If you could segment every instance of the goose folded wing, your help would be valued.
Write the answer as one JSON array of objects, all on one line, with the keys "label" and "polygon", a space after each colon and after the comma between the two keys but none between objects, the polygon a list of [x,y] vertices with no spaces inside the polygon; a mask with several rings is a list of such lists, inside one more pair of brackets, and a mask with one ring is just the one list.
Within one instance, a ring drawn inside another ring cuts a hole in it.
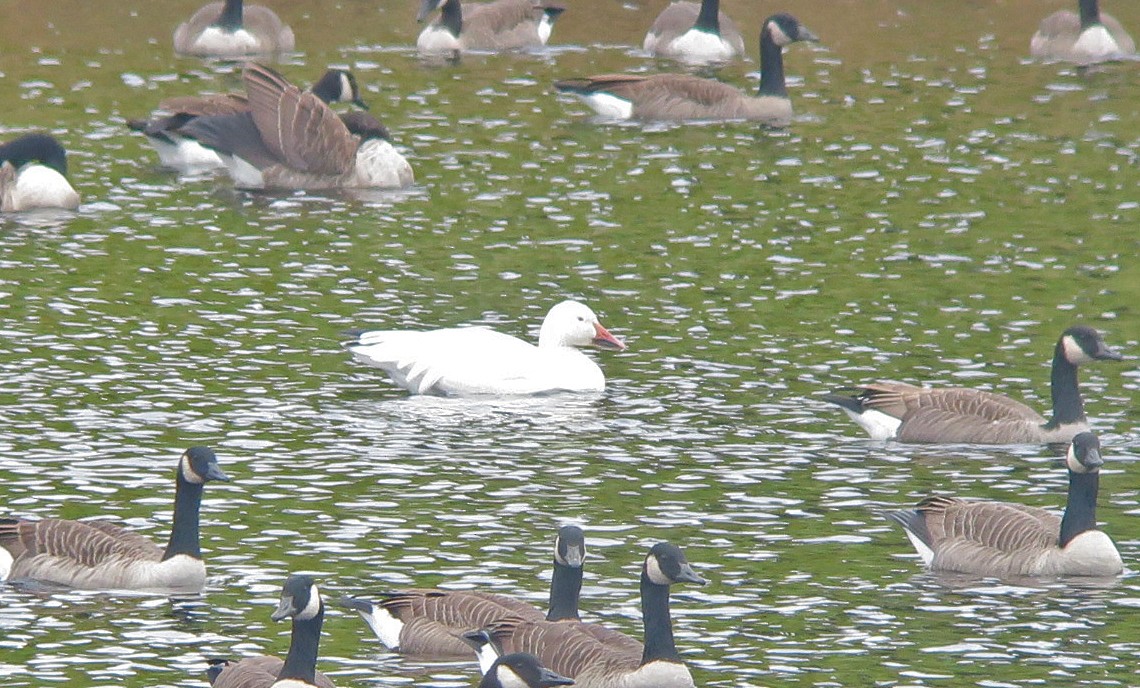
[{"label": "goose folded wing", "polygon": [[48,519],[33,521],[21,521],[6,519],[0,522],[0,544],[15,556],[56,558],[69,560],[83,566],[96,566],[105,561],[121,558],[144,559],[158,561],[162,555],[162,550],[147,538],[110,523],[101,521],[75,521]]},{"label": "goose folded wing", "polygon": [[1060,517],[1040,509],[1019,504],[987,501],[975,501],[944,497],[932,497],[921,501],[917,508],[925,518],[926,526],[935,541],[961,541],[1003,552],[1053,547],[1057,545],[1060,531]]},{"label": "goose folded wing", "polygon": [[300,90],[274,71],[261,65],[251,65],[244,70],[244,79],[254,123],[265,146],[290,169],[317,175],[338,175],[347,173],[353,168],[359,143],[338,116],[316,95]]},{"label": "goose folded wing", "polygon": [[538,656],[544,665],[556,672],[571,677],[577,677],[587,672],[599,671],[603,673],[635,671],[640,664],[641,655],[631,653],[625,648],[605,644],[587,632],[583,632],[581,622],[568,622],[526,621],[521,619],[507,618],[489,625],[486,629],[492,639],[501,649],[503,654],[527,652]]},{"label": "goose folded wing", "polygon": [[236,114],[194,118],[179,128],[177,132],[194,139],[205,146],[226,155],[231,155],[242,159],[259,169],[263,169],[283,163],[282,159],[263,142],[251,113],[244,112]]}]

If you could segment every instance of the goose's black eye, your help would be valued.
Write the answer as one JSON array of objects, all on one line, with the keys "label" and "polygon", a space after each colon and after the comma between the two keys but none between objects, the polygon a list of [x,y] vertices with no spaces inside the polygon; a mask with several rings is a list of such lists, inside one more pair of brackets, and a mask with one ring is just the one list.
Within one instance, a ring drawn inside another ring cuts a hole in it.
[{"label": "goose's black eye", "polygon": [[585,320],[586,319],[582,316],[578,316],[578,320],[581,322],[584,322]]}]

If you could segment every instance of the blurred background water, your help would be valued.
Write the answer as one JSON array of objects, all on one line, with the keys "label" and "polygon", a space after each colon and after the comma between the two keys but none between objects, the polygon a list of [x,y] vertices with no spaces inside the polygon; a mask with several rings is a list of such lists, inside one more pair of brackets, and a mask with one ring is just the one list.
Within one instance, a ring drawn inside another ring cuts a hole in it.
[{"label": "blurred background water", "polygon": [[[789,49],[785,62],[798,119],[784,132],[744,124],[599,126],[582,104],[553,92],[553,79],[594,73],[677,69],[638,53],[644,31],[665,2],[571,2],[545,51],[466,58],[459,65],[427,66],[415,56],[415,2],[272,2],[301,48],[279,68],[304,85],[330,66],[349,66],[417,171],[411,192],[344,195],[234,193],[225,178],[182,179],[158,169],[152,151],[123,125],[169,96],[238,88],[238,66],[174,57],[169,35],[199,2],[17,1],[0,4],[0,138],[44,128],[63,140],[84,205],[77,214],[0,217],[0,510],[24,516],[111,516],[164,541],[170,519],[173,463],[186,446],[210,444],[234,482],[208,486],[202,528],[211,583],[197,601],[89,593],[35,594],[0,586],[0,683],[6,686],[203,686],[206,657],[286,651],[288,628],[267,618],[287,572],[314,572],[329,597],[413,586],[483,587],[545,603],[554,529],[566,521],[583,525],[590,549],[582,607],[591,615],[639,635],[636,574],[648,545],[665,538],[682,546],[709,586],[674,590],[678,644],[701,686],[915,686],[1136,685],[1140,646],[1136,576],[1100,583],[960,579],[923,573],[904,536],[874,513],[936,491],[1061,507],[1066,484],[1062,465],[1041,447],[928,447],[875,443],[818,395],[832,388],[877,377],[987,387],[1048,410],[1049,357],[1061,329],[1088,322],[1133,359],[1082,371],[1086,404],[1107,456],[1098,514],[1133,568],[1140,548],[1136,362],[1140,199],[1140,70],[1134,62],[1087,70],[1028,62],[1028,40],[1042,15],[1072,3],[801,0],[793,5],[724,0],[723,7],[744,28],[752,60],[761,19],[791,9],[823,42]],[[529,338],[551,304],[569,296],[586,300],[630,349],[597,355],[610,383],[603,396],[493,401],[410,398],[342,352],[343,329],[484,323]],[[473,665],[413,663],[387,653],[352,614],[330,609],[319,665],[342,685],[473,686]],[[724,67],[719,78],[754,89],[755,62]],[[1103,8],[1140,32],[1140,4],[1119,0]]]}]

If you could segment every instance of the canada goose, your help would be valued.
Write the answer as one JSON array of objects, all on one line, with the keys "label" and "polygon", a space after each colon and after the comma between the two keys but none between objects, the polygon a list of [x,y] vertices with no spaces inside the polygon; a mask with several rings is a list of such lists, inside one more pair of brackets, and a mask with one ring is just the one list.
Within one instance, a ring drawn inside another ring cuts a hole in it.
[{"label": "canada goose", "polygon": [[547,614],[530,604],[505,595],[475,591],[409,590],[394,593],[377,603],[346,597],[342,602],[346,607],[356,610],[387,648],[404,654],[428,657],[468,657],[472,651],[470,645],[461,638],[463,632],[482,627],[497,619],[512,615],[528,619],[556,621],[579,618],[578,605],[585,554],[584,534],[578,526],[567,525],[559,530],[556,540],[548,610]]},{"label": "canada goose", "polygon": [[[182,135],[177,131],[195,117],[238,114],[249,111],[249,102],[245,95],[232,93],[173,97],[161,101],[158,109],[165,114],[146,120],[137,119],[127,120],[129,129],[143,133],[159,155],[162,166],[185,173],[201,172],[226,166],[217,153]],[[309,91],[326,103],[342,102],[351,103],[366,110],[367,106],[363,101],[354,75],[349,71],[338,69],[328,69]]]},{"label": "canada goose", "polygon": [[744,40],[734,22],[724,13],[719,10],[719,0],[703,0],[696,2],[681,0],[669,5],[660,13],[646,35],[643,44],[644,50],[652,55],[676,59],[689,64],[699,64],[728,61],[745,54]]},{"label": "canada goose", "polygon": [[1122,559],[1111,539],[1097,528],[1095,511],[1100,468],[1103,464],[1098,438],[1088,431],[1075,435],[1067,453],[1069,484],[1067,504],[1062,518],[1041,508],[1003,502],[966,500],[952,497],[934,496],[922,500],[915,509],[887,513],[887,518],[901,525],[926,565],[935,570],[998,576],[1049,576],[1054,575],[1115,576],[1123,571]]},{"label": "canada goose", "polygon": [[1079,0],[1079,14],[1066,10],[1057,11],[1042,20],[1037,31],[1031,39],[1030,50],[1032,56],[1043,59],[1068,61],[1080,64],[1090,64],[1118,59],[1135,53],[1135,42],[1117,19],[1099,11],[1098,0]]},{"label": "canada goose", "polygon": [[482,678],[478,688],[545,688],[564,685],[574,685],[574,680],[557,674],[543,666],[538,658],[528,653],[515,653],[498,658]]},{"label": "canada goose", "polygon": [[50,135],[34,133],[24,135],[0,145],[0,212],[15,212],[47,208],[76,209],[81,201],[79,195],[67,180],[67,167],[66,152],[60,143]]},{"label": "canada goose", "polygon": [[440,17],[421,32],[417,40],[417,49],[422,54],[444,54],[453,56],[468,51],[499,51],[543,46],[548,42],[554,22],[566,7],[550,0],[496,0],[486,3],[467,3],[461,6],[459,0],[423,0],[416,21],[423,22],[437,7],[441,7]]},{"label": "canada goose", "polygon": [[0,519],[0,580],[34,580],[83,589],[111,589],[197,591],[204,587],[206,574],[199,547],[199,510],[204,484],[213,480],[228,480],[219,467],[213,451],[205,447],[192,447],[181,456],[177,469],[173,524],[170,539],[164,551],[148,538],[105,521],[79,521],[48,519],[30,521],[10,518]]},{"label": "canada goose", "polygon": [[316,584],[310,576],[295,574],[288,577],[283,587],[280,602],[270,617],[275,621],[292,617],[292,631],[289,649],[285,661],[273,656],[248,657],[236,662],[224,664],[219,672],[215,666],[206,671],[214,688],[303,688],[313,686],[320,688],[335,688],[332,681],[315,669],[325,608]]},{"label": "canada goose", "polygon": [[233,114],[196,117],[177,129],[178,133],[194,139],[219,153],[236,185],[241,188],[262,189],[396,188],[409,186],[413,181],[412,168],[386,138],[389,132],[373,117],[359,110],[337,116],[319,96],[300,90],[275,71],[262,65],[250,64],[243,71],[250,111]]},{"label": "canada goose", "polygon": [[576,301],[564,301],[551,308],[541,326],[538,345],[482,327],[451,328],[428,331],[389,330],[357,333],[357,340],[344,344],[354,357],[367,365],[383,369],[397,385],[415,394],[462,395],[519,395],[558,392],[601,392],[605,386],[604,374],[595,362],[575,348],[588,345],[611,350],[623,350],[625,345],[605,329],[587,306]]},{"label": "canada goose", "polygon": [[1070,441],[1075,434],[1089,429],[1078,387],[1077,370],[1079,365],[1095,360],[1121,360],[1123,356],[1106,346],[1100,333],[1088,326],[1073,326],[1064,331],[1055,347],[1052,369],[1053,418],[1048,421],[1028,406],[1002,395],[968,388],[926,388],[898,382],[879,382],[856,388],[853,396],[849,391],[826,394],[824,400],[838,405],[876,440],[896,439],[903,442],[1002,444],[1027,443],[1060,443]]},{"label": "canada goose", "polygon": [[293,51],[295,42],[293,31],[269,8],[254,4],[243,4],[243,0],[227,0],[208,4],[199,9],[190,19],[176,27],[173,38],[175,51],[182,54],[204,57],[236,57],[259,54],[270,54]]},{"label": "canada goose", "polygon": [[783,13],[770,16],[762,25],[760,43],[761,79],[757,95],[752,96],[719,81],[682,74],[671,73],[644,75],[606,75],[558,81],[554,84],[558,90],[576,95],[600,115],[608,119],[673,120],[753,120],[771,126],[787,126],[791,122],[793,110],[785,85],[782,51],[785,46],[798,41],[818,41],[817,37],[790,14]]},{"label": "canada goose", "polygon": [[650,551],[642,567],[641,594],[645,641],[642,651],[629,642],[621,643],[611,640],[616,633],[603,628],[604,634],[595,632],[596,625],[574,622],[529,621],[517,618],[508,618],[493,622],[485,629],[500,653],[529,652],[536,655],[544,665],[561,674],[573,678],[577,687],[592,688],[620,686],[624,688],[693,688],[694,682],[675,647],[669,608],[669,592],[671,583],[688,582],[703,584],[707,582],[695,573],[679,547],[668,543],[657,543]]}]

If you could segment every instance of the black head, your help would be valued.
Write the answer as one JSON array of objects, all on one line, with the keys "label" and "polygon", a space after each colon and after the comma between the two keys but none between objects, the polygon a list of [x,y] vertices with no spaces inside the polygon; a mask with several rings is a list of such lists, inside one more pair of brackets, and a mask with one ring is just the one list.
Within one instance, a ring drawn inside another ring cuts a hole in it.
[{"label": "black head", "polygon": [[229,481],[228,477],[223,473],[218,464],[215,453],[210,449],[202,446],[197,446],[189,449],[183,454],[180,460],[179,468],[182,478],[191,483],[202,484],[214,480]]},{"label": "black head", "polygon": [[481,686],[501,686],[505,688],[541,688],[574,684],[574,680],[558,674],[543,666],[535,655],[528,653],[513,653],[498,658],[487,673]]},{"label": "black head", "polygon": [[289,576],[283,587],[280,600],[278,606],[271,616],[274,621],[279,621],[290,617],[300,620],[307,620],[312,618],[320,612],[322,604],[319,591],[312,577],[306,575],[294,574]]},{"label": "black head", "polygon": [[1078,433],[1074,438],[1067,454],[1066,462],[1069,470],[1075,473],[1096,473],[1104,463],[1100,453],[1100,444],[1096,434],[1089,432]]},{"label": "black head", "polygon": [[359,137],[363,140],[376,139],[391,140],[390,133],[382,123],[369,113],[361,111],[353,111],[340,115],[342,121],[351,133]]},{"label": "black head", "polygon": [[643,568],[643,575],[656,585],[668,585],[681,582],[689,582],[704,585],[707,581],[696,574],[679,547],[663,541],[653,546],[645,560]]},{"label": "black head", "polygon": [[1058,345],[1067,361],[1075,366],[1095,360],[1111,360],[1118,361],[1123,359],[1122,355],[1106,345],[1101,334],[1096,330],[1087,326],[1080,325],[1071,327],[1064,331],[1059,341]]},{"label": "black head", "polygon": [[555,561],[560,564],[576,568],[582,568],[586,554],[584,534],[580,527],[572,525],[561,527],[556,538],[555,551]]},{"label": "black head", "polygon": [[0,163],[7,161],[17,168],[33,162],[39,163],[51,168],[66,176],[67,172],[66,152],[60,143],[53,137],[47,134],[35,133],[21,136],[0,146]]},{"label": "black head", "polygon": [[358,84],[352,72],[339,69],[329,69],[324,74],[311,88],[311,92],[327,103],[341,102],[353,104],[365,110],[369,109],[366,103],[362,100]]},{"label": "black head", "polygon": [[817,42],[819,38],[790,13],[778,13],[767,18],[762,26],[761,37],[768,36],[777,46],[784,47],[798,41],[810,41]]}]

